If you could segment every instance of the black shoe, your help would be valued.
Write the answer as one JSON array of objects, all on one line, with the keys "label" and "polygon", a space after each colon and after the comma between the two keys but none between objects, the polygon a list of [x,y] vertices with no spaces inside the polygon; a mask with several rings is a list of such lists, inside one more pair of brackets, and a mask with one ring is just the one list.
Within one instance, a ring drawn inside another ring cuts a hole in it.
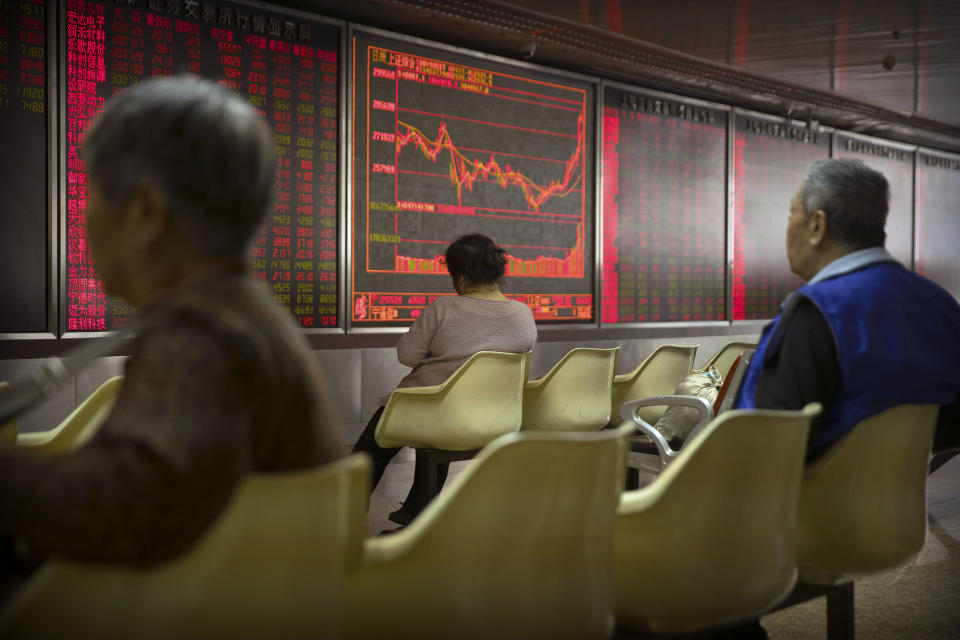
[{"label": "black shoe", "polygon": [[418,514],[407,508],[405,504],[397,510],[388,515],[388,519],[393,522],[402,525],[407,525],[411,523]]},{"label": "black shoe", "polygon": [[401,526],[400,527],[389,529],[382,530],[378,536],[384,536],[394,534],[401,531],[406,527]]}]

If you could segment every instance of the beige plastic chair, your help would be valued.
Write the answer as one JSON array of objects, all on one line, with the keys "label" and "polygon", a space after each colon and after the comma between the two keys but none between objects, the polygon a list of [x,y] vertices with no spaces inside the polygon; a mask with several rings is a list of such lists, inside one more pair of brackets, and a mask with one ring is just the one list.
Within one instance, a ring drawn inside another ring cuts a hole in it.
[{"label": "beige plastic chair", "polygon": [[815,403],[800,411],[729,411],[712,422],[655,481],[643,489],[622,493],[616,526],[614,555],[617,626],[656,633],[681,634],[755,618],[788,594],[796,581],[796,508],[810,420],[821,411]]},{"label": "beige plastic chair", "polygon": [[523,430],[574,431],[600,430],[610,422],[610,416],[612,384],[619,347],[610,349],[574,348],[569,352],[542,378],[527,382],[523,395]]},{"label": "beige plastic chair", "polygon": [[[621,406],[620,415],[622,420],[633,420],[636,424],[637,432],[646,438],[634,438],[628,460],[628,467],[656,475],[677,458],[682,449],[674,447],[654,425],[643,418],[650,407],[683,406],[696,410],[700,416],[680,446],[697,438],[715,416],[714,406],[705,399],[697,396],[667,395],[628,401]],[[753,350],[749,350],[738,360],[735,356],[736,368],[727,374],[728,379],[724,385],[723,398],[716,398],[720,405],[720,411],[730,410],[733,404],[753,354]],[[631,485],[637,479],[632,475],[628,481]]]},{"label": "beige plastic chair", "polygon": [[375,435],[377,443],[384,447],[410,446],[451,450],[466,450],[479,448],[501,435],[519,430],[522,416],[521,405],[528,353],[522,354],[482,351],[473,355],[440,385],[396,389],[390,396],[376,429]]},{"label": "beige plastic chair", "polygon": [[612,629],[611,603],[613,522],[623,475],[626,444],[632,425],[620,429],[581,433],[536,432],[505,435],[487,446],[407,528],[393,535],[366,540],[360,568],[348,577],[347,637],[356,638],[468,638],[505,640],[515,638],[605,638]]},{"label": "beige plastic chair", "polygon": [[92,438],[111,411],[123,382],[123,376],[114,376],[103,383],[62,421],[53,429],[41,432],[23,433],[18,435],[16,441],[17,446],[27,448],[40,454],[47,455],[66,453],[83,445]]},{"label": "beige plastic chair", "polygon": [[735,341],[727,344],[719,350],[705,362],[696,369],[701,370],[706,370],[712,366],[716,368],[722,376],[726,377],[736,357],[745,351],[756,349],[757,343]]},{"label": "beige plastic chair", "polygon": [[863,421],[811,465],[805,475],[800,494],[798,550],[801,581],[819,584],[837,584],[865,574],[896,568],[908,562],[921,550],[925,537],[927,520],[925,491],[928,460],[939,409],[936,405],[901,405]]},{"label": "beige plastic chair", "polygon": [[501,435],[518,431],[521,427],[523,390],[528,368],[529,353],[520,354],[484,351],[473,355],[440,385],[396,389],[390,396],[376,429],[375,438],[381,447],[409,446],[417,448],[415,472],[418,484],[418,505],[426,505],[439,491],[439,465],[453,461],[472,458],[480,448]]},{"label": "beige plastic chair", "polygon": [[358,454],[314,470],[250,475],[238,488],[233,500],[208,533],[181,558],[146,570],[78,562],[52,561],[46,564],[0,614],[0,637],[168,639],[175,638],[340,638],[340,608],[348,559],[358,557],[362,543],[370,460]]},{"label": "beige plastic chair", "polygon": [[826,595],[827,629],[830,640],[855,638],[854,577],[896,568],[909,562],[921,550],[926,534],[926,503],[925,488],[928,459],[939,409],[936,405],[901,405],[863,421],[807,468],[800,490],[798,522],[798,561],[800,580],[791,596],[775,609],[781,609]]},{"label": "beige plastic chair", "polygon": [[[667,344],[658,347],[635,369],[630,373],[614,376],[612,390],[611,420],[617,421],[620,414],[620,408],[626,402],[636,399],[673,394],[676,388],[691,371],[698,346],[676,345]],[[663,414],[667,407],[659,406],[642,408],[641,415],[647,422],[655,423]]]}]

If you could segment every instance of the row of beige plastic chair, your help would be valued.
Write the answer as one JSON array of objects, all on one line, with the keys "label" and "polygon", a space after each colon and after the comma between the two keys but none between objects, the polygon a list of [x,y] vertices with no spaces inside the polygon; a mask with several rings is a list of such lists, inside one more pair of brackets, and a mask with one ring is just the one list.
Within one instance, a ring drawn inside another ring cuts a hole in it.
[{"label": "row of beige plastic chair", "polygon": [[619,349],[575,348],[568,352],[541,378],[527,381],[530,354],[484,352],[476,353],[441,385],[397,389],[391,394],[375,432],[376,443],[384,447],[410,446],[417,449],[415,470],[420,504],[425,504],[438,493],[440,465],[473,457],[480,448],[500,435],[520,431],[596,431],[608,424],[615,408],[626,399],[662,389],[672,391],[690,370],[697,347],[666,345],[657,349],[634,372],[614,377]]},{"label": "row of beige plastic chair", "polygon": [[[756,616],[782,597],[786,579],[784,543],[793,537],[788,517],[782,520],[783,506],[798,503],[791,470],[802,458],[806,435],[786,436],[809,422],[810,410],[799,416],[778,412],[728,412],[712,423],[653,484],[642,490],[623,494],[616,528],[616,610],[621,625],[661,632],[683,632]],[[800,523],[796,559],[805,580],[832,583],[908,560],[922,545],[925,522],[924,498],[925,464],[936,418],[936,407],[899,407],[865,422],[807,472],[800,498]],[[470,542],[457,553],[470,554],[476,545],[469,532],[492,536],[486,516],[478,511],[469,491],[452,488],[410,531],[382,541],[368,541],[366,562],[385,572],[386,579],[357,572],[355,586],[343,586],[351,595],[350,628],[424,629],[408,619],[439,614],[432,609],[424,610],[416,588],[403,591],[411,600],[396,604],[397,614],[367,621],[363,603],[382,581],[404,581],[404,562],[411,562],[420,576],[406,587],[427,583],[440,592],[443,585],[430,582],[431,549],[442,540],[457,545],[426,523],[462,499],[467,513],[477,513],[477,527],[466,526],[455,536]],[[477,612],[492,601],[465,586],[456,594],[454,606],[463,598],[478,605],[471,613],[495,624],[515,625],[515,621]],[[343,529],[363,531],[363,509],[362,505],[337,511]],[[506,541],[529,520],[525,506],[513,512],[506,529],[493,536]],[[198,620],[180,614],[165,618],[160,630],[195,628]],[[474,622],[467,612],[443,609],[451,628]],[[136,580],[127,575],[118,590],[136,592],[138,579],[149,580],[151,572],[136,572]],[[526,485],[509,474],[498,501]],[[475,567],[447,571],[454,582],[468,584],[463,575],[477,575]],[[213,548],[236,541],[248,527],[241,524],[233,534],[220,536]],[[904,474],[888,475],[891,460],[905,460]],[[151,587],[142,602],[173,596]],[[200,585],[189,593],[202,595],[221,587]],[[790,441],[795,448],[794,457],[782,463]],[[139,624],[137,635],[149,634],[153,626]],[[457,555],[441,556],[443,565],[453,565]],[[582,508],[581,519],[590,519],[591,508]],[[150,619],[139,604],[137,619]],[[190,582],[191,569],[176,574]],[[547,439],[567,437],[560,434],[537,434]],[[478,561],[491,571],[490,556]],[[277,584],[283,583],[284,571],[277,569]],[[210,630],[220,624],[215,617],[208,620]],[[889,480],[878,492],[877,478]],[[78,567],[85,582],[89,577],[84,566]],[[44,605],[41,610],[58,610],[56,605]],[[455,524],[467,516],[449,516]],[[239,628],[263,629],[252,623]],[[908,523],[905,527],[890,526],[891,522]],[[74,598],[68,588],[62,597]]]},{"label": "row of beige plastic chair", "polygon": [[[622,474],[625,446],[633,425],[593,433],[522,433],[505,436],[486,448],[414,524],[394,536],[362,541],[368,462],[355,456],[315,471],[250,476],[214,528],[184,557],[154,569],[128,569],[52,561],[3,612],[0,623],[2,637],[390,637],[603,637],[609,632],[611,601],[619,626],[663,633],[686,633],[757,617],[787,595],[797,576],[831,583],[905,562],[920,549],[925,525],[923,487],[936,407],[897,407],[865,422],[805,474],[801,468],[813,406],[801,412],[731,411],[719,416],[649,487],[620,495],[616,519],[612,516]],[[903,473],[888,473],[894,460],[904,460]]]},{"label": "row of beige plastic chair", "polygon": [[359,454],[313,471],[252,475],[246,479],[215,526],[185,556],[152,569],[134,569],[64,561],[50,561],[0,614],[0,637],[145,638],[353,638],[398,637],[517,638],[550,637],[603,638],[612,630],[613,530],[631,424],[618,429],[586,433],[520,433],[504,436],[483,450],[411,526],[393,536],[363,541],[369,461]]},{"label": "row of beige plastic chair", "polygon": [[[849,585],[839,598],[827,598],[831,637],[853,637],[853,579],[861,575],[893,569],[910,561],[922,548],[926,530],[925,492],[928,460],[938,413],[935,405],[899,405],[864,421],[804,471],[798,500],[787,503],[798,505],[795,561],[800,581],[789,604],[830,593],[835,585]],[[746,489],[727,486],[717,496],[725,496],[707,528],[711,534],[700,541],[688,542],[685,553],[663,553],[663,548],[645,548],[635,536],[639,552],[652,556],[642,564],[649,571],[654,561],[675,563],[675,559],[706,559],[704,572],[725,566],[730,575],[700,573],[698,579],[679,585],[676,591],[665,590],[663,581],[651,588],[662,597],[686,603],[682,619],[692,623],[692,601],[719,603],[730,596],[729,591],[750,593],[738,571],[741,564],[754,562],[751,557],[759,542],[742,533],[724,540],[714,552],[724,554],[727,560],[714,560],[710,547],[727,523],[742,519],[740,497]],[[752,476],[755,468],[771,460],[765,442],[743,437],[744,458],[738,452],[719,462],[720,466],[702,479],[695,496],[676,500],[675,508],[689,511],[694,519],[699,509],[709,509],[716,486],[741,472]],[[707,426],[699,435],[689,439],[674,460],[648,489],[625,494],[620,507],[646,492],[663,487],[662,481],[686,467],[696,450],[717,436],[711,435],[714,425],[741,411],[727,411]],[[622,601],[618,599],[618,619],[630,624],[632,613],[621,610],[631,602],[650,601],[639,593]],[[745,619],[763,612],[756,602],[751,615],[743,607],[738,615]],[[668,624],[640,625],[649,630],[668,630]],[[674,529],[670,541],[688,531],[681,527]],[[771,608],[777,599],[771,599],[766,607]],[[702,520],[689,526],[705,526]],[[618,595],[626,592],[618,583]],[[737,587],[724,590],[724,583]]]}]

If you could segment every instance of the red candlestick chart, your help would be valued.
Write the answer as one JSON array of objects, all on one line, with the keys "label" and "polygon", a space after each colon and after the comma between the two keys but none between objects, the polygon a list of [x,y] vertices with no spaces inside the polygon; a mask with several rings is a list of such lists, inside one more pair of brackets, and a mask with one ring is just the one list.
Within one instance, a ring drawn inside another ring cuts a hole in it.
[{"label": "red candlestick chart", "polygon": [[508,252],[506,294],[528,302],[540,319],[592,319],[592,295],[589,270],[589,187],[592,177],[587,166],[592,87],[533,72],[523,72],[489,63],[480,68],[478,60],[400,43],[360,36],[355,41],[353,272],[354,322],[410,322],[431,298],[425,294],[453,293],[442,256],[448,244],[462,234],[486,233]]}]

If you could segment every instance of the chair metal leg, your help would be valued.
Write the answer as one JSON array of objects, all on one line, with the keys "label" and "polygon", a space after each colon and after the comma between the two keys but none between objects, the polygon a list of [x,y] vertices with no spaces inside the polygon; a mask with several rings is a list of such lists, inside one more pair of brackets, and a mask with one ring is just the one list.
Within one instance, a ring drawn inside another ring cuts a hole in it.
[{"label": "chair metal leg", "polygon": [[850,582],[833,588],[827,593],[827,622],[828,640],[854,640],[855,634],[854,582]]},{"label": "chair metal leg", "polygon": [[418,488],[416,511],[418,513],[429,501],[436,492],[436,474],[433,468],[432,461],[428,455],[417,453],[415,467],[415,471]]},{"label": "chair metal leg", "polygon": [[479,451],[479,449],[464,451],[451,451],[432,449],[417,449],[415,468],[417,505],[414,512],[418,513],[438,494],[446,479],[449,462],[473,458]]},{"label": "chair metal leg", "polygon": [[627,467],[626,471],[625,490],[634,490],[639,489],[639,470],[633,467]]}]

